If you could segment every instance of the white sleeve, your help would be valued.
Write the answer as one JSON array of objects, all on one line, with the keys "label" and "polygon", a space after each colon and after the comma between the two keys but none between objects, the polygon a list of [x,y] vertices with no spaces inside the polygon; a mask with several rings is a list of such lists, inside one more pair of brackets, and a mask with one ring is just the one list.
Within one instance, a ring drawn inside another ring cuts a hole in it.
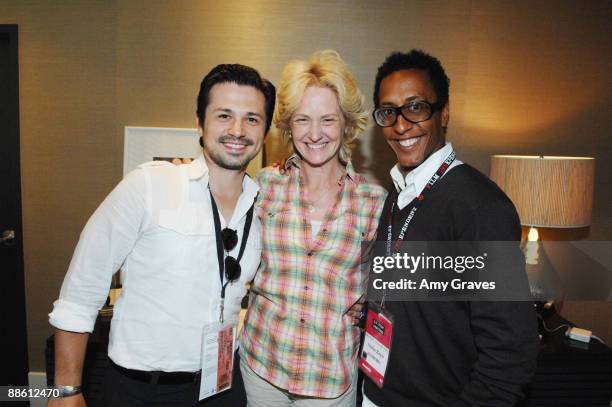
[{"label": "white sleeve", "polygon": [[148,201],[146,197],[147,191],[146,175],[144,170],[135,170],[126,176],[105,199],[90,218],[82,232],[60,292],[59,299],[55,301],[53,310],[49,315],[49,323],[59,329],[75,332],[92,332],[98,311],[105,303],[113,274],[119,269],[137,241],[142,229],[146,215]]}]

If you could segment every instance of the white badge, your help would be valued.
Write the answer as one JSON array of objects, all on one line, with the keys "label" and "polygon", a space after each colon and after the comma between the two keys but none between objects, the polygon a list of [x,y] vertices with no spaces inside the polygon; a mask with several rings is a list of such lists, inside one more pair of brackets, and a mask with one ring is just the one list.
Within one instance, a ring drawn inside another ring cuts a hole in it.
[{"label": "white badge", "polygon": [[236,343],[236,325],[235,321],[227,321],[224,323],[214,323],[204,326],[202,338],[201,357],[201,380],[199,396],[199,401],[231,388],[232,384],[233,362]]}]

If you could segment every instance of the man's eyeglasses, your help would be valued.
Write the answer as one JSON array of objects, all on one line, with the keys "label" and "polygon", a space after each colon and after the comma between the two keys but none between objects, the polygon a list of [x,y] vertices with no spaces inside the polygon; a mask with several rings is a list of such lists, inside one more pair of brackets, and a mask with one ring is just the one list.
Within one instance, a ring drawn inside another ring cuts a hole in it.
[{"label": "man's eyeglasses", "polygon": [[[241,267],[238,260],[232,256],[227,255],[224,260],[225,266],[225,276],[229,282],[236,280],[240,277],[241,273]],[[221,232],[221,236],[224,250],[228,253],[236,247],[238,240],[237,231],[228,228],[224,228]]]},{"label": "man's eyeglasses", "polygon": [[440,110],[445,104],[440,102],[432,103],[424,101],[414,101],[399,107],[387,106],[380,107],[374,110],[373,115],[375,122],[382,127],[389,127],[395,125],[399,115],[401,114],[404,119],[414,124],[426,121],[430,119],[436,111]]}]

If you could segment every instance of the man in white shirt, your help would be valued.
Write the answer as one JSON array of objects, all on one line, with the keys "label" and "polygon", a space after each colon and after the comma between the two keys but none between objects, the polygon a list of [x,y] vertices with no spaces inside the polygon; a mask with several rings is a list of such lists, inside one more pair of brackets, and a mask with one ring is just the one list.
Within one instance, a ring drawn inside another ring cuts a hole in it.
[{"label": "man in white shirt", "polygon": [[178,166],[167,163],[147,163],[130,173],[108,196],[94,213],[83,230],[59,296],[49,317],[50,322],[55,328],[55,383],[66,397],[49,401],[49,406],[85,406],[85,401],[80,389],[84,357],[89,333],[93,330],[98,311],[105,302],[113,273],[122,268],[122,292],[114,308],[108,351],[112,366],[107,373],[106,404],[114,406],[190,406],[198,401],[203,327],[216,321],[237,319],[241,299],[246,293],[245,284],[253,278],[260,260],[261,242],[259,221],[252,214],[252,206],[259,187],[246,175],[246,167],[260,150],[271,122],[275,100],[275,87],[252,68],[240,65],[218,65],[202,81],[197,101],[197,114],[203,154],[190,164]]}]

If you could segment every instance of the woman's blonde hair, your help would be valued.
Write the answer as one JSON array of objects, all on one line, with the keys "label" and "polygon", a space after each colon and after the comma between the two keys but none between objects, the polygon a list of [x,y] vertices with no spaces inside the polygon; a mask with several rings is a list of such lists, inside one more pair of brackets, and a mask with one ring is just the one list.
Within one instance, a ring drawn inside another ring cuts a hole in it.
[{"label": "woman's blonde hair", "polygon": [[300,102],[307,87],[312,86],[326,87],[332,90],[337,96],[340,108],[345,120],[345,129],[339,154],[340,161],[345,164],[351,159],[351,144],[367,127],[369,116],[364,106],[364,97],[358,87],[353,74],[337,52],[333,50],[322,50],[314,53],[308,61],[300,60],[293,61],[286,65],[283,71],[277,94],[277,108],[274,115],[274,123],[279,130],[283,139],[288,142],[290,138],[290,121]]}]

